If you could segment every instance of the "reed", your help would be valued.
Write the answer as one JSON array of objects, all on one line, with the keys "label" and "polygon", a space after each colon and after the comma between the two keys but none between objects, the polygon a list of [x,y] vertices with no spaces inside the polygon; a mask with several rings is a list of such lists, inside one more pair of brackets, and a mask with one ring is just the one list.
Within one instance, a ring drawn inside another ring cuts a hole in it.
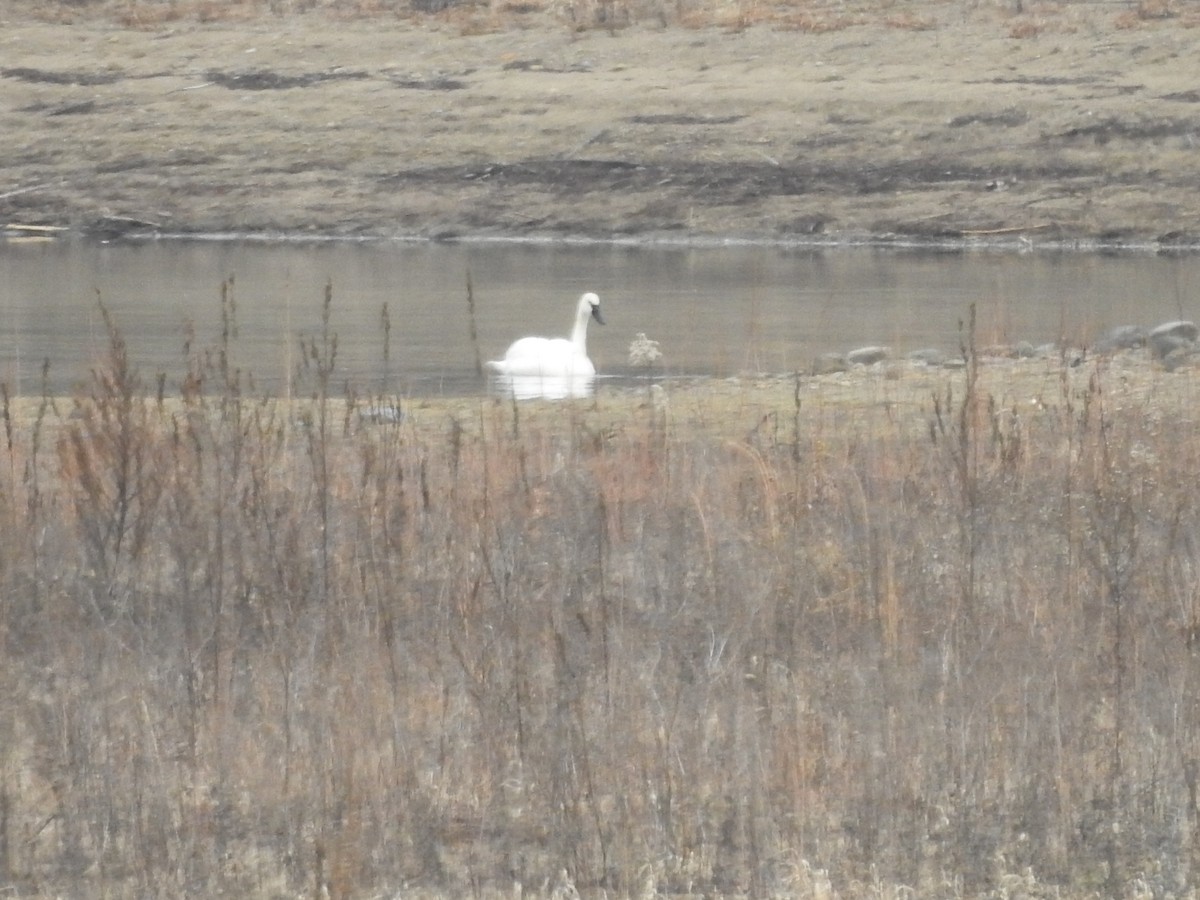
[{"label": "reed", "polygon": [[224,362],[237,335],[230,318],[213,352],[189,352],[179,383],[146,387],[110,316],[107,357],[69,409],[50,398],[4,398],[6,465],[0,467],[0,515],[9,536],[0,552],[0,884],[16,896],[542,896],[771,895],[800,897],[1181,895],[1196,889],[1200,728],[1196,650],[1200,619],[1196,418],[1186,380],[1129,356],[1083,364],[989,362],[972,351],[967,371],[842,381],[802,378],[668,391],[670,403],[647,417],[645,392],[607,393],[578,406],[481,400],[409,403],[404,420],[372,421],[335,393],[336,351],[328,288],[317,335],[303,343],[302,402],[250,396]]}]

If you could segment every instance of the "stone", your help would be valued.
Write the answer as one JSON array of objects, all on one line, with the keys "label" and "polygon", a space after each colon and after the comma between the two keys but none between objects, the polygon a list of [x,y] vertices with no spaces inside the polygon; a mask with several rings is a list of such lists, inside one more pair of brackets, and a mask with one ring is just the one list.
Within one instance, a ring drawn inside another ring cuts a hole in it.
[{"label": "stone", "polygon": [[1195,323],[1188,321],[1175,321],[1161,324],[1150,331],[1147,342],[1155,357],[1165,360],[1169,355],[1178,350],[1191,348],[1195,343],[1200,332]]},{"label": "stone", "polygon": [[359,409],[360,422],[377,424],[399,424],[405,421],[406,415],[397,403],[372,405]]},{"label": "stone", "polygon": [[1160,324],[1150,331],[1150,338],[1167,334],[1180,337],[1193,342],[1200,338],[1200,328],[1194,322],[1186,320],[1179,320]]},{"label": "stone", "polygon": [[890,354],[889,348],[879,346],[868,346],[849,351],[844,358],[849,364],[869,366],[888,358]]},{"label": "stone", "polygon": [[1182,369],[1190,369],[1195,367],[1199,358],[1196,348],[1192,345],[1177,348],[1165,354],[1162,358],[1162,363],[1167,372],[1172,372]]},{"label": "stone", "polygon": [[825,353],[818,357],[813,361],[811,372],[814,375],[820,375],[838,373],[847,371],[849,367],[846,357],[841,354],[833,353]]},{"label": "stone", "polygon": [[928,366],[938,366],[942,364],[945,358],[945,354],[941,350],[934,348],[924,348],[908,352],[907,357],[910,361]]},{"label": "stone", "polygon": [[1127,325],[1115,327],[1104,334],[1096,343],[1094,348],[1097,353],[1113,353],[1123,350],[1139,348],[1145,345],[1147,336],[1146,330],[1140,326]]}]

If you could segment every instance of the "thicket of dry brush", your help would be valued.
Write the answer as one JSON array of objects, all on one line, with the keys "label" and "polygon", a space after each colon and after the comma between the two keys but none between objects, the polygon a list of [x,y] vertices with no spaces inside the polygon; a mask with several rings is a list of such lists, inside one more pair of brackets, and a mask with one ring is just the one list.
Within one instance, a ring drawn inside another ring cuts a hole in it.
[{"label": "thicket of dry brush", "polygon": [[1103,362],[1060,371],[1037,402],[1015,412],[976,365],[950,376],[914,416],[882,405],[852,417],[781,390],[767,416],[698,399],[664,413],[624,395],[548,410],[486,400],[392,424],[364,424],[330,388],[337,343],[326,330],[307,346],[313,399],[301,404],[249,398],[223,347],[193,355],[180,397],[141,382],[114,327],[109,356],[70,415],[47,400],[25,420],[6,399],[0,490],[0,711],[0,887],[13,896],[262,896],[366,896],[546,893],[896,896],[904,885],[939,897],[1049,892],[1159,895],[1196,888],[1200,707],[1199,452],[1187,406],[1163,399],[1189,376],[1166,376],[1139,392]]}]

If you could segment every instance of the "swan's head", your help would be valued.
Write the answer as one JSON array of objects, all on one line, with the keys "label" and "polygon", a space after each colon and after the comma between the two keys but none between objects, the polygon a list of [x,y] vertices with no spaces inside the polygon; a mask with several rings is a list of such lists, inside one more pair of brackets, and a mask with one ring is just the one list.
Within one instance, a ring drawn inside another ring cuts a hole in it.
[{"label": "swan's head", "polygon": [[580,304],[581,309],[586,308],[590,313],[591,317],[601,325],[606,324],[600,310],[600,300],[597,294],[589,292],[585,294],[581,297]]}]

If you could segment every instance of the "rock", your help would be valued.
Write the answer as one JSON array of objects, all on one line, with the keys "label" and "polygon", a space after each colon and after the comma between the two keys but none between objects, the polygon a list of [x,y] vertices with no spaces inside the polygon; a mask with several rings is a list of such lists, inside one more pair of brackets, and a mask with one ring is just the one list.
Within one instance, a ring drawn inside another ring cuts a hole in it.
[{"label": "rock", "polygon": [[861,365],[868,366],[889,358],[890,352],[888,348],[880,346],[868,346],[853,350],[847,353],[845,357],[846,362],[852,365]]},{"label": "rock", "polygon": [[1148,346],[1154,356],[1159,359],[1164,359],[1176,352],[1189,350],[1194,346],[1194,342],[1177,335],[1169,334],[1151,336],[1148,340]]},{"label": "rock", "polygon": [[825,353],[818,357],[812,364],[811,373],[814,375],[820,375],[837,373],[847,371],[849,367],[846,357],[840,354],[834,353]]},{"label": "rock", "polygon": [[1146,330],[1140,326],[1127,325],[1115,327],[1104,334],[1095,344],[1095,351],[1099,353],[1113,353],[1123,350],[1138,348],[1145,345],[1147,334]]},{"label": "rock", "polygon": [[1034,358],[1037,354],[1037,349],[1030,341],[1019,341],[1014,348],[1014,353],[1017,359],[1027,359]]},{"label": "rock", "polygon": [[1179,320],[1165,323],[1155,327],[1150,333],[1151,338],[1161,335],[1168,335],[1178,336],[1193,342],[1200,338],[1200,328],[1193,322],[1185,320]]},{"label": "rock", "polygon": [[1191,321],[1175,321],[1162,324],[1150,331],[1147,341],[1152,353],[1158,358],[1164,360],[1175,351],[1192,348],[1200,334],[1200,329]]},{"label": "rock", "polygon": [[965,359],[958,357],[959,358],[946,359],[941,365],[943,369],[956,370],[966,368],[967,363]]},{"label": "rock", "polygon": [[1163,366],[1169,373],[1182,369],[1189,369],[1195,367],[1200,358],[1194,345],[1188,345],[1171,350],[1162,357]]},{"label": "rock", "polygon": [[938,366],[943,363],[945,356],[943,352],[935,348],[925,348],[912,351],[906,355],[910,361],[928,366]]},{"label": "rock", "polygon": [[378,424],[398,424],[403,422],[406,416],[397,403],[366,406],[359,411],[360,422]]}]

